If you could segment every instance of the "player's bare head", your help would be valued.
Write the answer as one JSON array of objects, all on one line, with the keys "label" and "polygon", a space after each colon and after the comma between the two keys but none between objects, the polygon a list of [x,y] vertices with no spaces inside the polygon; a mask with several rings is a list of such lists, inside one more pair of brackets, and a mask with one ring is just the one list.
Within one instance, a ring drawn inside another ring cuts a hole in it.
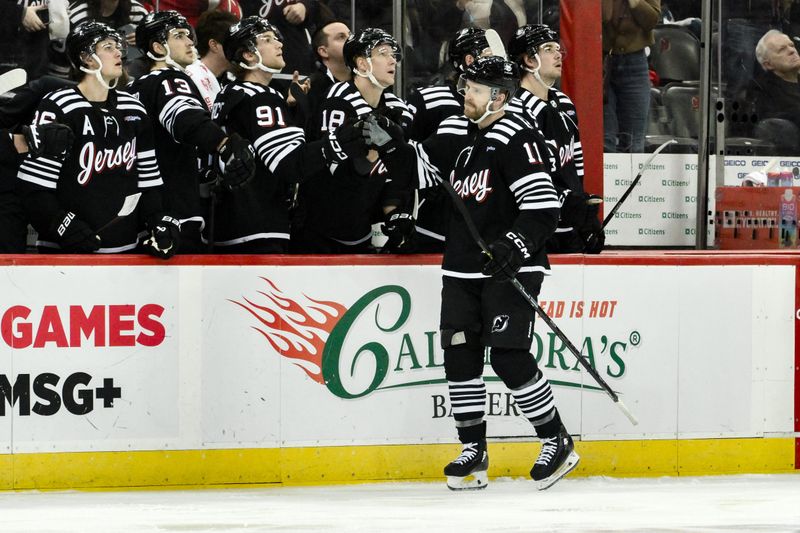
[{"label": "player's bare head", "polygon": [[283,38],[279,30],[265,19],[257,16],[251,16],[243,19],[229,28],[224,47],[225,55],[233,66],[233,72],[240,76],[247,71],[260,70],[269,73],[278,73],[286,65],[283,56]]},{"label": "player's bare head", "polygon": [[205,12],[201,15],[196,26],[197,50],[201,57],[205,56],[209,53],[218,49],[220,54],[223,53],[222,49],[230,27],[238,22],[239,18],[234,14],[228,11],[213,10]]},{"label": "player's bare head", "polygon": [[344,22],[338,21],[332,21],[319,28],[315,33],[312,39],[312,47],[318,59],[323,62],[327,61],[339,64],[344,64],[344,54],[343,49],[344,45],[351,33],[349,28]]}]

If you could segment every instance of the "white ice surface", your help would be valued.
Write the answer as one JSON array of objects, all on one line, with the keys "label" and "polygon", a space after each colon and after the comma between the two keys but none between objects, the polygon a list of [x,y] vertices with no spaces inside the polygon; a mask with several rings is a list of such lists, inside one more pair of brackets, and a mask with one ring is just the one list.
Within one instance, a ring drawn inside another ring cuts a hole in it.
[{"label": "white ice surface", "polygon": [[87,492],[77,491],[0,493],[0,532],[162,532],[341,531],[354,532],[419,531],[456,532],[561,531],[800,531],[800,474],[640,479],[587,478],[565,479],[546,492],[538,492],[529,480],[492,480],[487,490],[455,493],[447,490],[444,483],[389,483],[316,487],[281,487],[248,489]]}]

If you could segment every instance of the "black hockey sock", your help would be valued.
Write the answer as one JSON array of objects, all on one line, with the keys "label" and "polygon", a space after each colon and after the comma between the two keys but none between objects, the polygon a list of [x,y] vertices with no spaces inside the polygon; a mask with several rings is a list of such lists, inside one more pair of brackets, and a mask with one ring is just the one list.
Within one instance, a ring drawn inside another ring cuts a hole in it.
[{"label": "black hockey sock", "polygon": [[486,439],[486,421],[482,421],[475,425],[457,427],[457,429],[459,440],[463,445],[471,442],[477,442]]}]

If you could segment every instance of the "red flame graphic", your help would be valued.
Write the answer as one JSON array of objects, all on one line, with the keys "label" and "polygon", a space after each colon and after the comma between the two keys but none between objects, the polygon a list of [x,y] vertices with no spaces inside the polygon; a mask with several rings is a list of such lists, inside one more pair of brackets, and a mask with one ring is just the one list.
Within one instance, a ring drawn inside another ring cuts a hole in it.
[{"label": "red flame graphic", "polygon": [[243,296],[244,303],[233,300],[229,301],[245,309],[260,322],[260,327],[251,326],[264,336],[274,350],[300,368],[310,377],[320,384],[324,384],[322,373],[322,354],[325,343],[330,333],[347,308],[335,302],[315,300],[303,294],[307,302],[302,305],[284,294],[275,284],[268,279],[260,277],[268,286],[267,291],[257,291],[260,298],[248,298]]}]

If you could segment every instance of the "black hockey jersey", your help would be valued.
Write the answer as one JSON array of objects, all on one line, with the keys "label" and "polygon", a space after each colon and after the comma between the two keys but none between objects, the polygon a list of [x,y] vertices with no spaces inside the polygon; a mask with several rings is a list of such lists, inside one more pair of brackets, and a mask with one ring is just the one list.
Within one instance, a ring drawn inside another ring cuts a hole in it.
[{"label": "black hockey jersey", "polygon": [[157,156],[165,184],[165,204],[182,222],[193,221],[203,226],[204,220],[199,191],[199,170],[198,157],[204,153],[213,154],[226,136],[223,130],[211,120],[210,114],[195,84],[187,74],[175,68],[169,67],[152,71],[136,80],[126,89],[140,100],[149,113],[158,123],[154,128]]},{"label": "black hockey jersey", "polygon": [[516,96],[510,101],[507,111],[513,113],[527,113],[534,118],[540,130],[557,157],[560,171],[559,176],[554,178],[554,183],[557,189],[568,189],[578,192],[584,192],[583,184],[584,168],[583,154],[578,127],[578,121],[576,109],[570,98],[565,94],[553,88],[549,90],[547,101],[543,101],[534,94],[526,89],[520,88]]},{"label": "black hockey jersey", "polygon": [[441,122],[448,117],[461,115],[463,111],[464,97],[456,91],[452,84],[422,87],[413,92],[406,102],[412,115],[412,123],[409,130],[409,139],[422,142],[436,132]]},{"label": "black hockey jersey", "polygon": [[[442,122],[451,116],[460,116],[463,112],[463,96],[458,92],[453,84],[422,87],[411,94],[407,102],[413,119],[409,132],[409,139],[422,142],[436,132]],[[437,187],[423,190],[418,193],[418,209],[416,221],[416,244],[418,252],[442,252],[444,245],[444,237],[450,216],[451,200],[443,189]]]},{"label": "black hockey jersey", "polygon": [[[567,95],[553,88],[549,89],[547,102],[541,99],[527,89],[521,88],[509,104],[508,111],[514,113],[521,113],[533,118],[544,136],[558,164],[558,171],[553,174],[553,180],[557,191],[561,196],[567,191],[583,193],[584,161],[578,126],[576,107]],[[576,231],[568,224],[560,222],[556,232],[555,240],[548,245],[548,249],[555,253],[583,252],[583,243]]]},{"label": "black hockey jersey", "polygon": [[325,169],[321,142],[310,145],[306,144],[303,129],[289,123],[287,105],[282,95],[270,87],[256,83],[237,81],[229,84],[218,94],[212,114],[215,120],[229,133],[235,132],[252,143],[259,162],[254,178],[241,188],[220,193],[215,215],[214,243],[218,246],[230,246],[258,239],[289,239],[288,188],[290,184],[302,182],[307,176],[318,174]]},{"label": "black hockey jersey", "polygon": [[[382,202],[395,199],[400,193],[389,184],[391,180],[388,171],[379,159],[371,162],[364,158],[358,161],[350,159],[329,164],[328,169],[301,187],[301,211],[298,216],[298,223],[318,233],[347,245],[354,245],[365,242],[371,235],[371,223],[383,214],[378,212]],[[364,99],[352,81],[334,83],[322,105],[319,130],[325,136],[329,130],[338,128],[347,119],[358,119],[375,111]],[[405,103],[394,94],[383,92],[378,107],[394,108],[402,117],[400,126],[407,127],[412,117]]]},{"label": "black hockey jersey", "polygon": [[[32,215],[34,225],[39,232],[39,246],[58,248],[57,239],[51,226],[60,209],[72,212],[96,231],[115,218],[127,195],[143,192],[143,196],[139,203],[140,215],[145,206],[160,205],[145,198],[159,195],[163,183],[155,154],[151,122],[142,104],[129,94],[110,90],[108,100],[101,104],[89,102],[76,87],[71,87],[49,93],[40,103],[33,123],[38,124],[57,122],[69,126],[76,137],[70,153],[64,161],[27,156],[21,166],[18,174],[25,197],[48,190],[56,196],[58,208],[44,212],[36,206]],[[102,244],[99,253],[111,253],[131,250],[136,247],[141,218],[133,214],[122,219],[99,233]]]},{"label": "black hockey jersey", "polygon": [[[532,124],[519,115],[507,113],[486,128],[480,131],[464,117],[452,117],[443,121],[437,133],[421,143],[411,142],[417,160],[405,165],[414,168],[419,188],[435,186],[443,179],[448,179],[463,200],[471,217],[484,241],[491,243],[513,228],[529,238],[535,251],[520,271],[550,271],[543,245],[555,229],[560,205],[550,174],[552,166],[551,156],[541,135]],[[453,209],[450,220],[443,259],[443,275],[464,278],[481,278],[482,258],[481,249],[473,239],[459,213]],[[404,156],[399,155],[397,160],[386,162],[392,167]]]}]

